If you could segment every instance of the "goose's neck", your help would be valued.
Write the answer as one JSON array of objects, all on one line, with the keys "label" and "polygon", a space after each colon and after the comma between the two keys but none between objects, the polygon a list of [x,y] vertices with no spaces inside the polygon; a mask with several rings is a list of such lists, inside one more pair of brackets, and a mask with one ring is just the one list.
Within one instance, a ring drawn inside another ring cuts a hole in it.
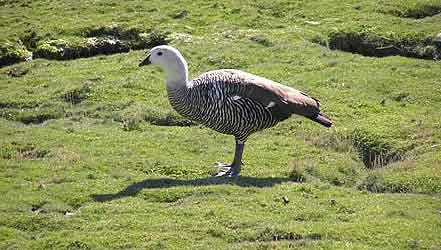
[{"label": "goose's neck", "polygon": [[187,87],[189,80],[188,66],[186,61],[185,60],[182,56],[178,56],[176,61],[173,62],[165,67],[166,79],[167,88],[173,90]]}]

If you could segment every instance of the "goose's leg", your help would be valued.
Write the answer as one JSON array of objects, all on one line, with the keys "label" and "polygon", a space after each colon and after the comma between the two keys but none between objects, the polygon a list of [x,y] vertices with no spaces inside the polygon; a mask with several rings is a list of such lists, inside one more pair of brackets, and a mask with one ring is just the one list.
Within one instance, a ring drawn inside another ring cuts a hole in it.
[{"label": "goose's leg", "polygon": [[221,177],[231,177],[238,176],[241,170],[242,161],[242,157],[245,143],[244,141],[240,141],[236,139],[235,152],[234,159],[232,163],[228,165],[224,164],[219,164],[218,166],[223,170],[216,175],[216,176]]}]

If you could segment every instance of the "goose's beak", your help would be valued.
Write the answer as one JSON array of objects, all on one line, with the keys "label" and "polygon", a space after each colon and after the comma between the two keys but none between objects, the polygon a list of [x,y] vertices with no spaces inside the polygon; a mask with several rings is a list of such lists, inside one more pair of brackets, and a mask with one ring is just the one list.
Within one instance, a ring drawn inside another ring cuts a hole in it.
[{"label": "goose's beak", "polygon": [[151,64],[150,57],[150,53],[147,57],[147,58],[140,62],[139,67],[140,67]]}]

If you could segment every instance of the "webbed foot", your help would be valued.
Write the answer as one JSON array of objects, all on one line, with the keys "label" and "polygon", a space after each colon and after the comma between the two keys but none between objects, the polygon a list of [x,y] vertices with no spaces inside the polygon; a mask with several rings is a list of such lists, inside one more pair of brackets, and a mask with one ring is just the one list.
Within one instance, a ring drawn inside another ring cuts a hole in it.
[{"label": "webbed foot", "polygon": [[221,170],[214,176],[219,177],[234,177],[239,175],[240,171],[240,165],[238,166],[234,164],[217,163],[217,167]]}]

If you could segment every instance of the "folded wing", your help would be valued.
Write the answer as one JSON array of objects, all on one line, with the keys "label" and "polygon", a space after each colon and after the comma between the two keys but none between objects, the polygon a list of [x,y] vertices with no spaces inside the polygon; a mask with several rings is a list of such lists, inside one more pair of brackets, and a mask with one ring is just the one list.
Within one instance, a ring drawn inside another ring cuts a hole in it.
[{"label": "folded wing", "polygon": [[318,100],[298,90],[278,83],[265,78],[261,77],[237,70],[225,70],[228,74],[233,74],[240,79],[239,83],[243,86],[239,95],[255,100],[267,107],[277,119],[282,120],[286,119],[294,114],[303,116],[328,127],[332,127],[332,121],[324,114],[320,112],[320,104]]}]

